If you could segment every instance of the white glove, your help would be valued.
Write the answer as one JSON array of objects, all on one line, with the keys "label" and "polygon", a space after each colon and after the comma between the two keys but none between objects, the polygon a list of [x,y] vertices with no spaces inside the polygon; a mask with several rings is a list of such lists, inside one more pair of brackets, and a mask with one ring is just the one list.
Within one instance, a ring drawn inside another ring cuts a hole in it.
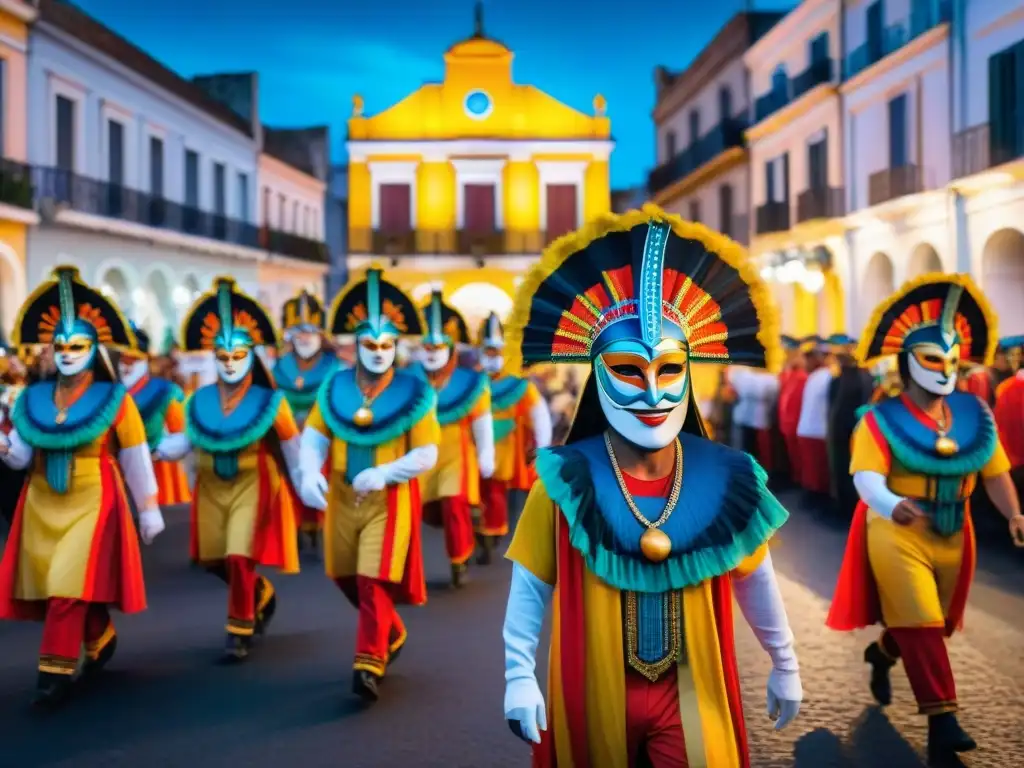
[{"label": "white glove", "polygon": [[801,680],[798,671],[784,671],[773,668],[769,675],[767,687],[767,715],[775,721],[775,730],[780,731],[797,717],[803,695]]},{"label": "white glove", "polygon": [[305,506],[320,510],[326,510],[327,506],[326,496],[328,489],[328,481],[320,472],[306,472],[300,473],[301,479],[299,490],[300,499]]},{"label": "white glove", "polygon": [[519,723],[521,737],[536,744],[540,744],[541,740],[540,732],[547,730],[545,700],[535,677],[531,676],[509,680],[506,685],[504,704],[504,712],[507,721]]},{"label": "white glove", "polygon": [[143,542],[148,545],[152,543],[156,536],[165,530],[165,523],[160,510],[155,508],[150,510],[142,511],[139,515],[139,529]]},{"label": "white glove", "polygon": [[482,478],[486,479],[490,479],[493,475],[495,471],[495,467],[493,462],[481,462],[479,464],[479,473]]},{"label": "white glove", "polygon": [[353,480],[352,485],[353,490],[358,494],[364,494],[376,491],[380,491],[384,490],[387,484],[387,477],[385,472],[379,467],[372,467],[359,472]]}]

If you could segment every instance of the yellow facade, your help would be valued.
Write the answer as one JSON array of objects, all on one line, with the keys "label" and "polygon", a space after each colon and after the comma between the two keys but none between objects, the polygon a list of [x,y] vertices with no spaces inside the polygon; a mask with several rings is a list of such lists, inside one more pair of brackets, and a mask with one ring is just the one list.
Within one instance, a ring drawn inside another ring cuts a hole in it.
[{"label": "yellow facade", "polygon": [[24,165],[27,155],[27,50],[30,24],[36,17],[37,11],[26,2],[9,2],[0,9],[0,58],[4,63],[5,80],[2,90],[3,103],[2,116],[4,122],[0,155],[6,160],[0,173],[3,182],[0,186],[0,328],[8,338],[18,310],[26,295],[26,252],[28,228],[38,222],[38,217],[32,209],[32,193],[28,170]]},{"label": "yellow facade", "polygon": [[[445,75],[443,82],[426,84],[395,105],[373,116],[364,115],[362,98],[355,98],[353,115],[348,122],[349,182],[349,269],[354,280],[373,262],[387,267],[389,278],[409,290],[443,279],[448,297],[469,285],[487,284],[510,297],[518,279],[545,246],[547,188],[552,184],[575,186],[576,227],[610,209],[609,158],[613,145],[603,97],[595,96],[592,116],[573,109],[532,86],[514,82],[512,74],[513,51],[484,35],[479,18],[476,34],[452,46],[444,55]],[[473,245],[471,253],[460,233],[464,228],[463,191],[467,184],[493,185],[495,201],[494,231],[483,246]],[[410,232],[399,247],[382,244],[379,188],[384,184],[402,184],[410,187]],[[465,300],[459,308],[472,318],[483,312],[483,306],[467,306]]]}]

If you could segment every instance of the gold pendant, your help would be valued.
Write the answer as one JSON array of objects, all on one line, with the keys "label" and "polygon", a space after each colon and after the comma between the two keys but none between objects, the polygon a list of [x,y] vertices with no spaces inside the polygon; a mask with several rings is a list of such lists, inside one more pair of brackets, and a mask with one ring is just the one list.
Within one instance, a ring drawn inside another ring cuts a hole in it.
[{"label": "gold pendant", "polygon": [[59,409],[56,415],[55,422],[57,425],[61,425],[65,423],[67,419],[67,412],[63,409]]},{"label": "gold pendant", "polygon": [[304,378],[301,376],[297,376],[294,382],[296,389],[302,389],[304,382]]},{"label": "gold pendant", "polygon": [[957,442],[945,435],[940,435],[937,440],[934,447],[937,454],[944,457],[948,457],[957,453],[959,449]]},{"label": "gold pendant", "polygon": [[646,531],[641,537],[640,542],[640,547],[642,552],[647,559],[653,562],[661,562],[667,559],[671,553],[672,545],[669,536],[659,529],[651,528]]},{"label": "gold pendant", "polygon": [[353,422],[356,426],[363,427],[369,426],[373,421],[374,417],[372,411],[367,406],[362,406],[353,414]]}]

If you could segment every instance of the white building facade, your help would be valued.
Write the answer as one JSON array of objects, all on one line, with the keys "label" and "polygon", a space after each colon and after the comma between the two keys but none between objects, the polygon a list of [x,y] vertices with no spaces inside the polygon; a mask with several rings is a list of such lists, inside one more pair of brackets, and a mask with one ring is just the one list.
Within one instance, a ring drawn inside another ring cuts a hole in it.
[{"label": "white building facade", "polygon": [[75,264],[86,280],[103,288],[155,340],[168,339],[197,292],[207,289],[216,275],[231,274],[245,290],[258,291],[260,261],[266,259],[255,223],[259,135],[258,121],[244,119],[206,94],[199,86],[176,75],[72,6],[45,2],[31,33],[28,86],[29,156],[42,223],[29,234],[28,283],[35,286],[59,263]]}]

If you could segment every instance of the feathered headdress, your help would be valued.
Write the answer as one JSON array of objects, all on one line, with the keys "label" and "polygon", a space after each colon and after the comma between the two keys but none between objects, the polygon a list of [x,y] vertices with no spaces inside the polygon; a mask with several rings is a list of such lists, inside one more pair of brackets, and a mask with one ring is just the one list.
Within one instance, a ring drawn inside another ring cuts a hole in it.
[{"label": "feathered headdress", "polygon": [[1024,335],[1015,335],[1001,338],[998,343],[998,351],[1005,352],[1015,349],[1020,348],[1024,349]]},{"label": "feathered headdress", "polygon": [[541,362],[590,363],[600,349],[614,339],[635,339],[652,348],[666,337],[686,341],[693,362],[730,363],[776,369],[781,362],[777,317],[768,289],[741,246],[699,224],[688,223],[649,204],[641,210],[620,215],[606,214],[579,231],[556,241],[529,272],[518,291],[506,329],[506,362],[514,374],[522,365]]},{"label": "feathered headdress", "polygon": [[145,330],[140,328],[133,322],[130,323],[136,340],[134,351],[142,355],[149,356],[151,349],[151,341],[149,335]]},{"label": "feathered headdress", "polygon": [[282,312],[282,327],[285,331],[302,330],[314,332],[325,328],[325,313],[323,305],[317,298],[304,289],[294,297],[285,302]]},{"label": "feathered headdress", "polygon": [[331,335],[353,334],[357,336],[368,335],[378,337],[383,334],[390,334],[397,337],[408,336],[419,336],[423,334],[423,323],[416,305],[400,288],[384,280],[382,270],[376,266],[367,270],[365,279],[349,285],[333,302],[327,324]]},{"label": "feathered headdress", "polygon": [[495,313],[491,311],[485,319],[481,326],[478,336],[480,346],[494,348],[503,348],[505,344],[504,332],[504,328],[499,316]]},{"label": "feathered headdress", "polygon": [[880,358],[901,353],[923,343],[934,343],[945,349],[960,344],[962,359],[990,365],[997,347],[996,317],[983,294],[968,274],[931,273],[910,281],[876,309],[862,336],[855,356],[862,365],[868,366]]},{"label": "feathered headdress", "polygon": [[182,325],[183,348],[187,351],[207,351],[219,348],[232,348],[236,346],[276,346],[278,342],[277,332],[269,315],[257,300],[242,291],[232,277],[217,277],[214,282],[212,290],[200,296],[188,312]]},{"label": "feathered headdress", "polygon": [[453,307],[443,301],[442,291],[435,289],[423,310],[426,327],[426,331],[423,336],[423,342],[429,344],[467,345],[470,341],[468,326],[464,317]]}]

